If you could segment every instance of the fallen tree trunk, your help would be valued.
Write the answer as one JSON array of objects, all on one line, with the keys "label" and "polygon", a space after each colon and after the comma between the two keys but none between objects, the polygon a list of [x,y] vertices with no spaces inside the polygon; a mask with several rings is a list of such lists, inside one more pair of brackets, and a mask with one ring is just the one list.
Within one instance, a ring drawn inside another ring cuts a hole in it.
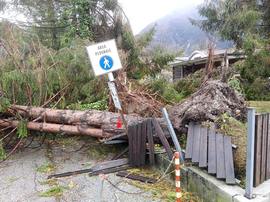
[{"label": "fallen tree trunk", "polygon": [[[26,119],[30,122],[48,123],[59,124],[74,126],[80,126],[81,128],[85,128],[89,127],[98,128],[102,129],[103,133],[110,134],[109,137],[118,135],[126,133],[125,127],[123,123],[119,128],[119,119],[121,120],[120,114],[106,111],[90,110],[85,111],[71,110],[63,110],[46,108],[36,107],[32,107],[17,105],[12,105],[5,113],[5,117],[14,117],[16,114]],[[147,119],[136,115],[124,115],[126,121],[128,125],[134,125]],[[168,129],[165,121],[161,117],[156,119],[162,128],[166,137],[170,137]],[[105,138],[108,138],[107,134]]]},{"label": "fallen tree trunk", "polygon": [[[107,133],[105,132],[101,129],[85,127],[79,125],[75,126],[71,125],[66,125],[47,123],[28,122],[27,125],[28,130],[41,131],[52,133],[61,133],[73,135],[85,135],[100,138],[106,138],[114,136],[112,135],[114,134]],[[18,126],[19,125],[19,121],[4,119],[0,120],[0,127],[9,127],[9,126],[14,128]]]},{"label": "fallen tree trunk", "polygon": [[[28,118],[41,120],[45,122],[73,125],[83,124],[98,127],[111,128],[116,127],[117,122],[121,114],[104,111],[92,110],[83,111],[73,110],[63,110],[46,108],[22,106],[18,105],[14,105],[9,109],[9,114],[19,113],[22,116]],[[137,123],[144,120],[144,118],[138,116],[132,115],[124,115],[125,119],[129,125]]]}]

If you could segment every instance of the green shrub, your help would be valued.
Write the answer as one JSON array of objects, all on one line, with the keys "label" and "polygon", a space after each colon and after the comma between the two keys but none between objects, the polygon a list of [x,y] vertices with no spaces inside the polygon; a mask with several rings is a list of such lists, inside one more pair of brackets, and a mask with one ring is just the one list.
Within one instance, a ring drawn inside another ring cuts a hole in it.
[{"label": "green shrub", "polygon": [[168,102],[178,102],[182,100],[183,99],[183,95],[179,93],[174,89],[174,85],[173,84],[168,82],[166,79],[157,77],[153,78],[152,77],[145,83],[147,83],[149,88],[153,93],[157,93],[158,94],[162,97]]},{"label": "green shrub", "polygon": [[73,104],[70,105],[66,108],[77,110],[88,110],[92,109],[97,110],[108,110],[108,104],[107,100],[100,100],[96,102],[83,104],[80,102]]},{"label": "green shrub", "polygon": [[256,100],[269,101],[270,99],[270,81],[267,79],[258,78],[253,81],[255,82],[249,83],[245,83],[244,88],[245,94],[247,99],[250,100]]},{"label": "green shrub", "polygon": [[228,80],[228,85],[240,94],[243,94],[243,90],[240,79],[238,79],[238,78],[234,76],[232,77]]},{"label": "green shrub", "polygon": [[184,78],[178,81],[178,82],[174,84],[176,91],[181,94],[184,98],[189,96],[195,92],[197,90],[201,83],[200,80],[197,80],[189,78]]},{"label": "green shrub", "polygon": [[259,37],[255,34],[248,34],[245,38],[243,46],[245,53],[247,56],[246,60],[238,65],[237,67],[241,75],[244,92],[245,95],[248,100],[270,100],[270,92],[269,94],[270,86],[270,79],[269,81],[270,73],[270,55],[269,48],[267,44],[269,44],[269,39]]},{"label": "green shrub", "polygon": [[0,98],[0,113],[3,112],[5,112],[10,106],[11,105],[9,100],[6,98],[2,96]]}]

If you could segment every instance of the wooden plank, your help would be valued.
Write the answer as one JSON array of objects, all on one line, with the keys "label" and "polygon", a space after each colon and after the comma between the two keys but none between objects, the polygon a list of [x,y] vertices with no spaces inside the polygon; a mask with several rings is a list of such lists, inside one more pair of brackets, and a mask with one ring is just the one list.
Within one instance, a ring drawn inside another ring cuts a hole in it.
[{"label": "wooden plank", "polygon": [[154,147],[153,132],[152,123],[151,119],[148,119],[147,122],[147,140],[149,148],[149,157],[150,165],[154,165],[155,163],[155,156],[154,156],[155,154]]},{"label": "wooden plank", "polygon": [[260,179],[261,173],[261,166],[262,148],[262,115],[256,115],[255,120],[255,144],[254,161],[254,185],[255,187],[261,184],[261,177]]},{"label": "wooden plank", "polygon": [[157,182],[157,179],[151,178],[136,174],[133,174],[127,171],[121,171],[117,173],[116,176],[124,177],[130,179],[142,182],[147,183],[153,184]]},{"label": "wooden plank", "polygon": [[201,127],[200,132],[200,145],[199,162],[199,167],[207,167],[207,140],[208,128],[204,127]]},{"label": "wooden plank", "polygon": [[162,129],[156,119],[154,118],[152,121],[153,125],[155,128],[157,134],[162,143],[162,145],[163,145],[170,160],[173,158],[173,153],[171,148]]},{"label": "wooden plank", "polygon": [[135,145],[133,143],[134,139],[133,141],[134,137],[133,139],[134,135],[134,129],[135,131],[134,127],[135,127],[134,125],[130,125],[128,128],[128,135],[129,149],[129,154],[128,152],[129,159],[129,163],[132,167],[134,163],[134,150],[133,146]]},{"label": "wooden plank", "polygon": [[190,122],[188,127],[187,142],[186,149],[185,158],[188,159],[192,158],[193,142],[194,127],[194,123],[192,122]]},{"label": "wooden plank", "polygon": [[225,160],[225,164],[226,182],[228,184],[235,184],[235,178],[234,165],[233,158],[231,138],[230,136],[224,136],[224,147],[225,153],[224,151]]},{"label": "wooden plank", "polygon": [[268,125],[267,127],[268,121],[268,116],[265,114],[261,115],[263,116],[262,133],[262,149],[261,166],[261,178],[260,176],[261,183],[265,181],[266,179],[266,167],[267,151],[267,133]]},{"label": "wooden plank", "polygon": [[123,140],[115,139],[117,140],[113,140],[102,143],[106,145],[111,145],[120,144],[127,143],[127,140]]},{"label": "wooden plank", "polygon": [[140,166],[141,154],[141,138],[142,128],[142,124],[140,123],[138,124],[137,125],[136,135],[135,148],[136,148],[135,153],[135,164],[136,168],[138,166]]},{"label": "wooden plank", "polygon": [[128,160],[129,159],[125,158],[123,159],[122,159],[110,161],[103,162],[88,169],[83,169],[74,171],[66,172],[58,174],[49,175],[47,179],[56,178],[60,178],[64,177],[73,176],[75,175],[87,173],[100,171],[107,170],[112,170],[113,168],[117,168],[125,166],[125,169],[129,168],[126,165],[128,164]]},{"label": "wooden plank", "polygon": [[193,142],[192,160],[192,162],[197,163],[199,162],[200,146],[200,125],[195,125],[194,127]]},{"label": "wooden plank", "polygon": [[104,143],[120,138],[118,139],[126,137],[128,135],[126,133],[122,133],[120,134],[119,134],[109,138],[104,138],[101,140],[99,141],[102,143]]},{"label": "wooden plank", "polygon": [[216,154],[216,133],[214,129],[211,129],[209,130],[208,139],[209,144],[208,149],[208,173],[211,174],[216,174],[216,163],[217,159]]},{"label": "wooden plank", "polygon": [[216,175],[218,179],[225,179],[226,176],[225,171],[225,163],[224,146],[223,135],[222,135],[218,133],[216,135],[216,148],[217,156],[216,154],[217,160],[217,175]]},{"label": "wooden plank", "polygon": [[142,124],[141,142],[141,152],[140,150],[141,156],[141,161],[140,159],[141,164],[139,165],[143,166],[145,165],[146,151],[146,144],[147,128],[147,121],[144,121]]},{"label": "wooden plank", "polygon": [[90,177],[95,176],[101,174],[106,174],[118,172],[124,170],[126,170],[130,168],[130,166],[126,165],[118,167],[116,167],[107,169],[99,170],[92,171],[88,174],[89,176]]},{"label": "wooden plank", "polygon": [[93,170],[91,171],[106,169],[114,167],[118,167],[120,166],[127,165],[128,163],[128,159],[126,158],[122,158],[124,159],[120,159],[108,161],[102,162],[96,165],[91,168]]},{"label": "wooden plank", "polygon": [[270,114],[268,114],[268,122],[267,127],[268,125],[267,136],[267,158],[266,173],[266,178],[267,180],[270,179]]}]

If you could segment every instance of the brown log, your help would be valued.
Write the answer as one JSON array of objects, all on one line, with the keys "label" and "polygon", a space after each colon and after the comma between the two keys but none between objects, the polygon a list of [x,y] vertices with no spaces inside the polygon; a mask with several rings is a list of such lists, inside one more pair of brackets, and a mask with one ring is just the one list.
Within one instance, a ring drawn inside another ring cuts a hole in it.
[{"label": "brown log", "polygon": [[[125,133],[125,129],[123,124],[122,128],[117,128],[117,122],[119,118],[121,118],[119,113],[115,113],[106,111],[90,110],[85,111],[73,110],[63,110],[46,108],[22,106],[18,105],[13,105],[7,113],[11,116],[18,113],[23,117],[33,120],[41,122],[54,123],[68,125],[80,125],[88,127],[88,126],[92,126],[96,128],[100,128],[107,133],[116,135],[118,134]],[[147,119],[136,115],[124,115],[126,121],[128,125],[133,125],[143,121]],[[166,123],[163,118],[158,118],[157,120],[165,133],[166,137],[170,137],[167,127]]]},{"label": "brown log", "polygon": [[[99,138],[110,137],[114,134],[105,133],[102,129],[99,129],[93,128],[78,126],[66,125],[56,124],[46,123],[28,122],[27,125],[28,130],[41,131],[52,133],[61,133],[73,135],[85,135]],[[6,127],[10,126],[14,128],[18,126],[19,122],[19,121],[4,119],[0,120],[0,127]]]},{"label": "brown log", "polygon": [[[73,110],[63,110],[46,108],[36,107],[31,107],[25,106],[15,105],[11,107],[11,111],[19,113],[21,116],[33,119],[37,119],[42,120],[46,122],[62,124],[75,125],[79,124],[90,125],[98,127],[107,128],[114,130],[114,126],[116,129],[116,124],[121,114],[104,111],[92,110],[83,111]],[[125,115],[125,118],[128,124],[132,124],[137,123],[144,120],[144,118],[138,116],[132,115]]]}]

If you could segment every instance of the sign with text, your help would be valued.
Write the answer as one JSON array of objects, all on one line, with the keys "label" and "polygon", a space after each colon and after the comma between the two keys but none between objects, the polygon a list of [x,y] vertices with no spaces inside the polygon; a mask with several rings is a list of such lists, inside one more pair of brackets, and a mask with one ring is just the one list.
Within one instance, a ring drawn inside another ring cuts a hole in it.
[{"label": "sign with text", "polygon": [[115,40],[111,40],[99,43],[87,47],[87,51],[95,74],[97,76],[109,73],[118,70],[122,68],[122,65],[119,57]]}]

